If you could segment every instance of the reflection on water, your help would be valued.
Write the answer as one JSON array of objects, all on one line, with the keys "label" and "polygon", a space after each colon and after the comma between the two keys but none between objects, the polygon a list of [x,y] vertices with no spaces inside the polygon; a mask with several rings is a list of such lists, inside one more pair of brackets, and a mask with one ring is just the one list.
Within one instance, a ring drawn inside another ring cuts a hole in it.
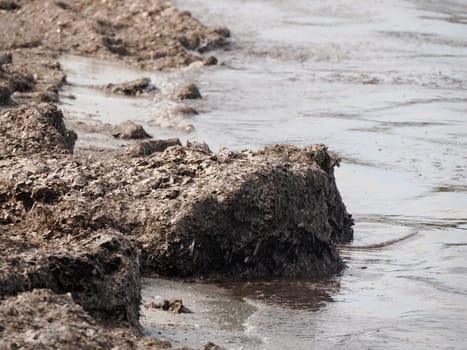
[{"label": "reflection on water", "polygon": [[[300,145],[323,142],[343,157],[343,164],[335,173],[345,202],[355,218],[355,246],[372,244],[415,233],[411,238],[381,249],[365,250],[341,250],[349,269],[330,281],[270,281],[218,287],[180,284],[162,281],[148,281],[145,288],[145,299],[160,295],[165,298],[182,296],[187,306],[197,312],[189,315],[169,315],[145,311],[147,328],[152,334],[164,336],[178,344],[199,345],[209,339],[231,348],[258,349],[389,349],[466,348],[467,344],[467,105],[467,3],[463,0],[292,0],[183,0],[176,3],[207,23],[227,25],[233,31],[232,50],[216,54],[226,65],[201,70],[194,65],[181,74],[176,72],[154,73],[151,77],[164,96],[168,96],[176,84],[188,79],[199,84],[204,99],[193,105],[201,114],[188,117],[195,130],[190,135],[140,116],[152,113],[167,102],[157,97],[146,101],[139,116],[129,118],[146,121],[154,135],[179,136],[208,142],[212,147],[257,148],[270,143],[288,142]],[[69,107],[79,105],[79,97]]]},{"label": "reflection on water", "polygon": [[[339,292],[340,284],[338,277],[322,281],[286,280],[257,281],[245,282],[231,282],[218,286],[161,280],[144,279],[143,296],[145,303],[152,301],[160,302],[164,299],[180,298],[193,313],[187,314],[174,314],[169,312],[142,307],[142,320],[148,334],[171,341],[176,346],[188,345],[197,348],[204,344],[208,339],[231,348],[263,348],[266,344],[263,334],[256,334],[257,324],[251,321],[266,312],[273,312],[279,316],[281,312],[313,314],[328,303],[333,301],[333,295]],[[285,328],[293,326],[292,324],[284,324]]]},{"label": "reflection on water", "polygon": [[274,305],[279,305],[290,309],[316,311],[327,303],[333,301],[332,295],[339,291],[340,283],[339,278],[333,278],[319,281],[307,280],[282,280],[260,281],[238,282],[233,282],[222,284],[222,287],[228,290],[231,296],[238,298],[247,298],[252,302],[258,301],[265,304]]}]

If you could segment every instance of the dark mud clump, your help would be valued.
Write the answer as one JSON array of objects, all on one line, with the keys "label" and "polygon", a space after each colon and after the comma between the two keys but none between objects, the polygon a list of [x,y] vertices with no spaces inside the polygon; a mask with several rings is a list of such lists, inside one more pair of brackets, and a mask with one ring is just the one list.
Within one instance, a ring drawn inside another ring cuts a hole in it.
[{"label": "dark mud clump", "polygon": [[204,65],[209,66],[217,65],[218,63],[218,62],[217,58],[213,56],[210,56],[203,60]]},{"label": "dark mud clump", "polygon": [[31,107],[24,107],[17,109],[7,111],[0,114],[0,159],[6,157],[35,155],[39,153],[52,154],[54,155],[66,153],[72,153],[77,136],[75,132],[67,129],[64,124],[62,112],[53,104],[41,104]]},{"label": "dark mud clump", "polygon": [[5,64],[13,63],[12,62],[12,57],[11,53],[2,53],[0,56],[0,71],[2,70],[2,66]]},{"label": "dark mud clump", "polygon": [[172,312],[176,314],[185,313],[191,313],[191,310],[184,306],[183,301],[180,299],[172,299],[168,300],[166,299],[159,303],[154,302],[150,302],[145,305],[146,308],[153,309],[159,309],[164,311],[168,311]]},{"label": "dark mud clump", "polygon": [[38,289],[9,298],[0,303],[0,349],[87,349],[91,350],[98,349],[123,349],[127,350],[138,349],[171,349],[170,343],[157,340],[153,338],[142,337],[127,329],[115,328],[102,328],[80,305],[76,305],[70,294],[58,295],[47,289]]},{"label": "dark mud clump", "polygon": [[0,10],[11,11],[20,9],[21,7],[18,3],[10,1],[0,1]]},{"label": "dark mud clump", "polygon": [[142,78],[133,81],[117,84],[110,83],[102,87],[103,90],[110,93],[115,94],[130,96],[138,96],[142,94],[146,94],[152,92],[156,90],[155,86],[151,85],[151,82],[149,78]]},{"label": "dark mud clump", "polygon": [[177,94],[177,98],[181,100],[190,99],[201,99],[202,97],[200,92],[198,88],[195,84],[191,83],[186,84],[180,88]]},{"label": "dark mud clump", "polygon": [[0,87],[0,106],[2,105],[6,105],[9,103],[12,92],[8,85],[4,85],[6,84],[1,84]]},{"label": "dark mud clump", "polygon": [[313,277],[339,272],[344,266],[336,250],[335,242],[351,240],[352,236],[352,219],[346,211],[336,187],[333,172],[337,159],[321,145],[311,146],[303,149],[285,145],[266,148],[261,151],[232,152],[225,150],[218,153],[211,153],[207,150],[178,147],[169,148],[162,155],[156,154],[147,160],[147,167],[154,168],[154,164],[163,164],[164,159],[171,159],[174,164],[157,166],[158,172],[179,175],[169,177],[169,186],[165,186],[167,199],[158,209],[152,209],[146,224],[155,235],[144,234],[138,238],[143,244],[144,265],[149,269],[165,276],[205,276],[214,275],[237,278],[284,277]]},{"label": "dark mud clump", "polygon": [[[133,243],[114,230],[100,230],[74,237],[60,238],[54,237],[54,232],[36,231],[28,227],[18,227],[13,231],[1,230],[1,247],[4,254],[0,260],[0,296],[12,295],[37,288],[48,288],[59,294],[70,292],[74,300],[94,317],[108,323],[117,323],[139,327],[140,280],[139,269],[139,254]],[[22,245],[17,243],[27,238],[28,242]]]},{"label": "dark mud clump", "polygon": [[152,137],[148,134],[142,126],[130,121],[128,121],[113,127],[112,136],[116,138],[128,140],[133,139],[147,139]]}]

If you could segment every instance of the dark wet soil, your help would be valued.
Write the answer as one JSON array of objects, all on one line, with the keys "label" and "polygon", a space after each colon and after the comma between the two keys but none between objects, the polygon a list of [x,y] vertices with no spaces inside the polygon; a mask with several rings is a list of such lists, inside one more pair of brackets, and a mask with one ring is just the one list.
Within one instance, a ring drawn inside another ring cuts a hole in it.
[{"label": "dark wet soil", "polygon": [[113,348],[126,349],[171,349],[170,343],[165,341],[159,341],[153,338],[143,337],[136,333],[123,328],[102,327],[80,306],[75,303],[74,298],[69,294],[58,295],[46,289],[35,289],[34,291],[23,293],[8,299],[0,303],[0,332],[1,336],[0,349],[109,349]]},{"label": "dark wet soil", "polygon": [[139,96],[139,95],[152,92],[156,90],[155,86],[151,85],[151,82],[149,78],[143,78],[124,83],[114,84],[115,83],[110,83],[102,87],[103,90],[113,94],[116,94],[130,96]]},{"label": "dark wet soil", "polygon": [[198,88],[195,84],[191,83],[189,83],[181,87],[177,94],[177,98],[182,99],[180,100],[189,99],[198,99],[202,98],[201,94]]}]

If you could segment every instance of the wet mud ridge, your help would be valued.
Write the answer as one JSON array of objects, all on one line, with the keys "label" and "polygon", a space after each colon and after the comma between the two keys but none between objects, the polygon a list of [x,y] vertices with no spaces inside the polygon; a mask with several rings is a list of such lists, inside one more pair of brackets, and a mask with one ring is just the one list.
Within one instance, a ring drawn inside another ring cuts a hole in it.
[{"label": "wet mud ridge", "polygon": [[[188,64],[197,60],[212,64],[216,59],[203,56],[210,49],[227,45],[228,29],[205,27],[186,12],[180,12],[167,3],[141,0],[133,2],[45,1],[0,2],[0,29],[5,33],[0,40],[0,158],[0,348],[84,348],[118,348],[125,349],[170,348],[170,344],[141,336],[140,330],[141,275],[212,279],[251,279],[275,277],[314,277],[337,273],[344,268],[336,244],[349,242],[353,236],[351,216],[347,212],[336,186],[333,170],[340,160],[322,144],[301,148],[288,145],[271,146],[262,150],[234,152],[226,149],[213,153],[206,144],[190,142],[184,147],[178,139],[140,141],[120,150],[83,150],[74,155],[74,146],[78,135],[65,126],[62,113],[56,105],[59,87],[67,80],[56,60],[58,54],[65,52],[119,60],[151,69],[160,69]],[[113,85],[105,87],[117,93],[136,95],[152,88],[145,79],[128,85]],[[115,138],[150,138],[139,126],[127,124],[114,131]],[[201,95],[191,87],[189,97]],[[212,343],[204,348],[217,349]]]},{"label": "wet mud ridge", "polygon": [[260,151],[233,152],[225,149],[213,154],[205,144],[190,143],[186,146],[160,141],[156,152],[142,156],[125,151],[92,154],[72,155],[72,148],[76,135],[64,127],[60,111],[52,104],[40,104],[2,112],[0,116],[0,182],[0,246],[4,253],[0,259],[0,293],[3,298],[39,288],[48,288],[58,294],[71,293],[73,300],[98,320],[137,327],[141,297],[140,269],[147,273],[173,277],[254,278],[277,276],[316,276],[339,272],[344,266],[336,250],[336,243],[350,240],[352,236],[352,223],[335,185],[333,169],[338,160],[321,145],[299,148],[287,145],[273,146]]},{"label": "wet mud ridge", "polygon": [[[0,99],[0,105],[12,105],[31,101],[40,102],[58,102],[58,90],[66,81],[66,76],[61,70],[57,59],[60,54],[72,54],[122,62],[148,70],[158,70],[185,66],[196,61],[209,65],[217,64],[217,59],[209,54],[210,50],[224,47],[228,44],[229,30],[223,27],[213,28],[204,26],[187,11],[179,11],[167,1],[140,0],[129,2],[110,0],[98,2],[89,0],[68,1],[45,0],[41,1],[22,0],[16,1],[0,2]],[[147,82],[140,81],[136,89],[118,86],[108,86],[108,90],[124,94],[138,93],[147,89]]]}]

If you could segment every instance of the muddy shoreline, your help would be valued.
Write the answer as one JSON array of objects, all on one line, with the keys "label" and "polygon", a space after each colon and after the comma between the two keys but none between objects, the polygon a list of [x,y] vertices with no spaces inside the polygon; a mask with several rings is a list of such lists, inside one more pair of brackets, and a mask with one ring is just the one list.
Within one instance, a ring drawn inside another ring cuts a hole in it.
[{"label": "muddy shoreline", "polygon": [[[352,240],[352,218],[347,212],[336,186],[333,170],[340,160],[322,144],[301,148],[288,145],[276,145],[257,151],[235,152],[225,149],[213,153],[206,144],[190,143],[183,147],[178,140],[141,141],[121,150],[82,150],[74,155],[74,144],[79,135],[64,124],[62,113],[57,107],[59,89],[67,82],[57,58],[64,53],[115,60],[150,70],[176,68],[198,61],[210,66],[218,61],[208,51],[228,45],[229,29],[205,27],[187,12],[181,12],[165,2],[141,0],[128,4],[113,0],[98,3],[86,0],[72,2],[47,0],[42,2],[26,1],[0,2],[0,28],[5,35],[0,38],[0,245],[4,253],[0,261],[0,348],[73,348],[78,342],[81,348],[170,348],[170,344],[141,336],[139,321],[141,298],[141,275],[203,279],[255,279],[269,277],[318,277],[340,272],[344,267],[335,244]],[[106,86],[114,93],[136,95],[151,89],[147,80],[121,85]],[[117,130],[114,135],[149,136],[136,126],[127,125],[131,130]],[[180,98],[199,98],[203,93],[191,86],[180,92]],[[57,310],[66,309],[62,331],[53,325],[62,319]],[[206,349],[216,348],[212,343]]]}]

